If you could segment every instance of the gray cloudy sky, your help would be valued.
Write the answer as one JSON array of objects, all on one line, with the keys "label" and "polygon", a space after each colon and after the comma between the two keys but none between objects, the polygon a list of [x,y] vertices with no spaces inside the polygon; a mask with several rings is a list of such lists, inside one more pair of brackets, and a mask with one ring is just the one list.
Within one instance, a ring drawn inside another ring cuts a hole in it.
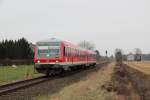
[{"label": "gray cloudy sky", "polygon": [[150,0],[0,0],[0,40],[8,38],[9,39],[16,39],[22,37],[26,38],[34,43],[39,40],[42,40],[47,38],[54,37],[70,41],[74,43],[78,43],[80,41],[85,40],[93,42],[95,44],[96,48],[100,50],[103,55],[106,49],[112,54],[115,48],[122,48],[126,52],[134,51],[133,50],[138,47],[143,49],[141,50],[146,53],[150,53]]}]

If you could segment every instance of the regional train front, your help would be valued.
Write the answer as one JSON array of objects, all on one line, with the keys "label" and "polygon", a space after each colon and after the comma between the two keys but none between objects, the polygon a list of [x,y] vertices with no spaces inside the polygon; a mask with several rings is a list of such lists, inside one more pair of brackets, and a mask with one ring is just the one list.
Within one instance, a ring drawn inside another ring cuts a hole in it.
[{"label": "regional train front", "polygon": [[40,41],[36,43],[35,52],[34,60],[35,64],[35,68],[39,73],[43,73],[49,75],[49,74],[58,73],[62,71],[64,69],[62,69],[60,65],[59,67],[59,63],[62,62],[61,55],[62,57],[61,48],[62,50],[61,46],[61,44],[62,46],[61,41],[57,40],[53,38],[52,39],[41,41]]}]

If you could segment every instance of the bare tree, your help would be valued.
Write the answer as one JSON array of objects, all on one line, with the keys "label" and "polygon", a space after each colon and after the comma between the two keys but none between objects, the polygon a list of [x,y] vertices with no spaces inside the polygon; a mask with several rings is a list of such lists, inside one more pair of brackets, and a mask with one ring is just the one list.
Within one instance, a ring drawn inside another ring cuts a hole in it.
[{"label": "bare tree", "polygon": [[139,48],[135,48],[135,54],[141,55],[142,54],[142,50]]},{"label": "bare tree", "polygon": [[116,49],[115,52],[115,56],[117,64],[120,64],[118,65],[122,64],[123,58],[123,54],[121,49]]},{"label": "bare tree", "polygon": [[95,50],[96,54],[96,57],[97,61],[100,60],[101,56],[99,51],[97,50]]},{"label": "bare tree", "polygon": [[141,58],[142,54],[142,50],[139,48],[135,48],[135,60],[137,61],[141,61],[142,57]]},{"label": "bare tree", "polygon": [[93,43],[87,41],[83,41],[78,44],[78,45],[83,48],[91,50],[94,50],[94,46],[95,47]]}]

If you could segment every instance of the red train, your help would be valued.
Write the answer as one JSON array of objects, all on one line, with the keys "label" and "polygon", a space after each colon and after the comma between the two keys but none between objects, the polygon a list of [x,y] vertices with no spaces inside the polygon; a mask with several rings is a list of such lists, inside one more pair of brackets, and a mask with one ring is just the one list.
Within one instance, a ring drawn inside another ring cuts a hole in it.
[{"label": "red train", "polygon": [[60,40],[54,38],[50,38],[52,39],[37,42],[36,44],[35,51],[34,61],[35,63],[35,67],[38,72],[43,73],[47,75],[53,74],[55,73],[59,73],[65,70],[70,70],[82,67],[89,66],[95,66],[96,64],[96,53],[93,51],[84,49],[78,46],[72,44],[68,42]]}]

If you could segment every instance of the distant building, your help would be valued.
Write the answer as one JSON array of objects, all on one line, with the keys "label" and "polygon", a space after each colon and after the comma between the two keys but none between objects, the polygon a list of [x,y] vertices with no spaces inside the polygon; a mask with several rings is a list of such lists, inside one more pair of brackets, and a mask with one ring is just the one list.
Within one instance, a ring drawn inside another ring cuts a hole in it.
[{"label": "distant building", "polygon": [[141,57],[141,59],[146,61],[150,61],[150,54],[142,54]]},{"label": "distant building", "polygon": [[141,61],[142,59],[142,55],[140,54],[135,54],[134,56],[134,60],[137,61]]},{"label": "distant building", "polygon": [[[126,55],[125,54],[127,61],[150,61],[150,53],[148,54],[136,54],[130,53]],[[126,61],[125,59],[124,61]]]},{"label": "distant building", "polygon": [[135,58],[134,54],[131,53],[127,55],[127,61],[134,61],[135,59]]}]

